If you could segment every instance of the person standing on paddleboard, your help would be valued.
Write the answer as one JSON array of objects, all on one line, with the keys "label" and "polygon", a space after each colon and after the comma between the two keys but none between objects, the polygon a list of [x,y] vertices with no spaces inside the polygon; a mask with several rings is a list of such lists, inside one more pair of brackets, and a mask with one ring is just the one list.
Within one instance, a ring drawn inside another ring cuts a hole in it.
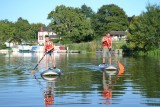
[{"label": "person standing on paddleboard", "polygon": [[110,33],[108,33],[102,38],[103,52],[103,62],[101,63],[105,64],[106,62],[106,57],[109,57],[109,63],[111,66],[111,53],[110,53],[112,46],[112,39],[110,35]]},{"label": "person standing on paddleboard", "polygon": [[45,39],[44,50],[44,54],[46,54],[46,67],[48,70],[48,66],[50,57],[51,57],[52,63],[54,68],[56,68],[55,62],[54,61],[54,57],[53,53],[54,49],[54,45],[52,41],[51,41],[49,36],[47,35],[46,34]]}]

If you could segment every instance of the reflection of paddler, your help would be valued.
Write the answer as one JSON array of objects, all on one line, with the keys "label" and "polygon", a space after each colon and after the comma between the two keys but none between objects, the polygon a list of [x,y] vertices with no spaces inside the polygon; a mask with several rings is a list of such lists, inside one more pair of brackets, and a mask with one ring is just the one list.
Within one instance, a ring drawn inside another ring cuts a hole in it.
[{"label": "reflection of paddler", "polygon": [[112,89],[104,88],[102,95],[105,99],[111,99],[112,97]]},{"label": "reflection of paddler", "polygon": [[[107,85],[106,81],[105,77],[106,79],[105,74],[105,72],[103,72],[103,90],[102,94],[103,98],[107,99],[108,100],[112,98],[112,87],[111,76],[109,76],[109,80]],[[110,102],[107,103],[110,104]]]},{"label": "reflection of paddler", "polygon": [[46,91],[44,95],[44,101],[46,105],[52,105],[54,102],[54,83],[52,82],[47,82],[46,85]]}]

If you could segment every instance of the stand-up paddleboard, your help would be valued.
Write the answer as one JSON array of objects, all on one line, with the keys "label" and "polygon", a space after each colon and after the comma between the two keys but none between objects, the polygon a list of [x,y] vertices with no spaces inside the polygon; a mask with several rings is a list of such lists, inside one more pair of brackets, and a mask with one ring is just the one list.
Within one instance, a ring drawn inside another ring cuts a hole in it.
[{"label": "stand-up paddleboard", "polygon": [[113,65],[109,65],[109,66],[105,68],[106,73],[110,75],[115,75],[117,73],[118,69],[114,66]]},{"label": "stand-up paddleboard", "polygon": [[41,75],[42,79],[46,80],[47,81],[55,81],[60,77],[58,76],[47,76]]},{"label": "stand-up paddleboard", "polygon": [[58,76],[59,76],[63,73],[62,72],[60,69],[56,68],[57,69],[51,68],[50,68],[46,70],[41,73],[41,77],[45,80],[52,81],[56,80]]},{"label": "stand-up paddleboard", "polygon": [[110,65],[106,64],[100,64],[99,67],[100,69],[104,69],[108,67]]}]

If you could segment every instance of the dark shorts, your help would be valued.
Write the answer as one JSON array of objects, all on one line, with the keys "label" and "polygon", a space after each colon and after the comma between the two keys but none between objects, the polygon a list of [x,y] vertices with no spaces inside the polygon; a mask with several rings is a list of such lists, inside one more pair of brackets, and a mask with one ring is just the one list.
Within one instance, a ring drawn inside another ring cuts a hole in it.
[{"label": "dark shorts", "polygon": [[50,52],[46,52],[46,55],[50,55],[50,57],[53,53],[53,51],[48,51]]}]

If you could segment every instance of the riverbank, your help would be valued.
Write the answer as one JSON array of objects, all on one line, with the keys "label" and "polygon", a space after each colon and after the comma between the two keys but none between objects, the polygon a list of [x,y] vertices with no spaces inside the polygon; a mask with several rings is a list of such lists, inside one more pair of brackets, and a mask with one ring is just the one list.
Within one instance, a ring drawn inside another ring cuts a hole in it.
[{"label": "riverbank", "polygon": [[[72,50],[86,50],[88,52],[96,52],[97,50],[101,50],[102,49],[102,45],[101,41],[93,41],[91,42],[80,43],[66,44],[65,46]],[[113,41],[113,45],[112,43],[113,47],[112,45],[113,49],[122,49],[122,46],[127,43],[124,41]]]}]

